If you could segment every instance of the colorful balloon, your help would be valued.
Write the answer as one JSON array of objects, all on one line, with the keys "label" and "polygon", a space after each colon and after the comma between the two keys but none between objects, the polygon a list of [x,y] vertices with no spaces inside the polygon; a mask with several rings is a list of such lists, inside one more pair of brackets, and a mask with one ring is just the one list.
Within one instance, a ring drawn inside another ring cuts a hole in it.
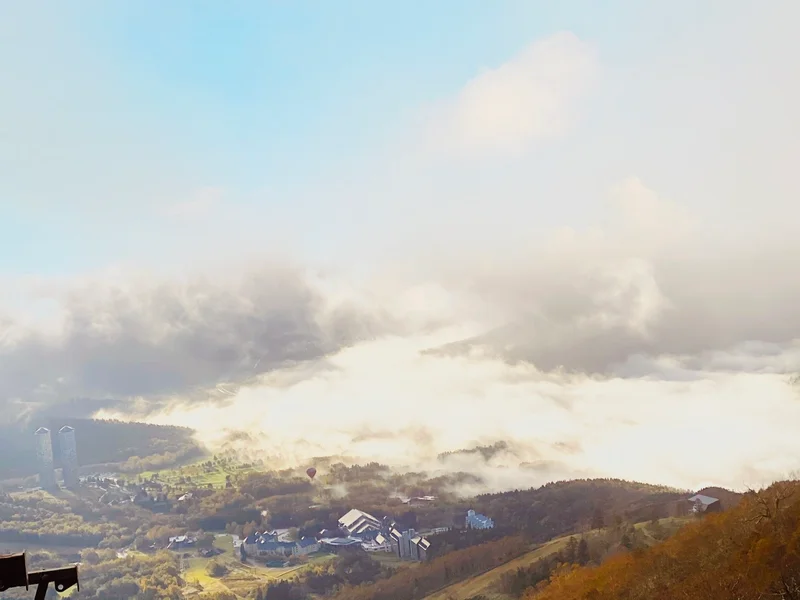
[{"label": "colorful balloon", "polygon": [[313,480],[317,472],[315,468],[311,467],[312,468],[307,469],[306,474],[307,472],[308,477]]}]

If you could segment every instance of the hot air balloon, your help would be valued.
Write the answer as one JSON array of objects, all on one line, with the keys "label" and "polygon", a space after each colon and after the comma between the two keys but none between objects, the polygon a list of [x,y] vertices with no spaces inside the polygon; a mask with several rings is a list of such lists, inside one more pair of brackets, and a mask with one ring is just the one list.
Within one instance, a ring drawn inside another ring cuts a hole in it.
[{"label": "hot air balloon", "polygon": [[312,468],[307,469],[306,473],[311,480],[313,480],[315,476],[317,471],[316,470],[314,467],[310,467]]}]

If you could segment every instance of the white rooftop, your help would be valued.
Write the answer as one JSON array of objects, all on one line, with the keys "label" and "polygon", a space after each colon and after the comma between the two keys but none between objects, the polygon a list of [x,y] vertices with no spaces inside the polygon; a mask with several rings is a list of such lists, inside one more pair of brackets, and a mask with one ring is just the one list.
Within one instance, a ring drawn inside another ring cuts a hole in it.
[{"label": "white rooftop", "polygon": [[699,502],[706,506],[714,503],[718,501],[718,499],[700,494],[690,497],[689,500],[691,502]]},{"label": "white rooftop", "polygon": [[351,528],[358,520],[365,519],[380,524],[379,520],[373,516],[357,509],[352,509],[339,519],[339,524],[347,528]]}]

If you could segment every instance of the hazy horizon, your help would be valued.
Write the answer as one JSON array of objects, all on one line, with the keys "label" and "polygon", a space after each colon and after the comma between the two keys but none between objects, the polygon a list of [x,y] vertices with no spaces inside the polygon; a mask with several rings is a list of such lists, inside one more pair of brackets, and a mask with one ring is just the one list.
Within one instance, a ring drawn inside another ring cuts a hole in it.
[{"label": "hazy horizon", "polygon": [[800,470],[800,390],[791,380],[800,371],[799,182],[793,168],[800,146],[800,45],[793,33],[800,6],[782,1],[759,7],[736,0],[725,3],[591,3],[451,2],[313,7],[308,3],[156,4],[34,2],[0,8],[0,66],[5,77],[0,134],[0,280],[0,403],[7,422],[68,405],[75,414],[192,426],[213,447],[246,430],[253,449],[290,460],[335,453],[433,469],[437,453],[503,440],[514,449],[485,466],[450,458],[445,468],[478,470],[497,489],[576,477],[617,477],[686,488],[758,486]]}]

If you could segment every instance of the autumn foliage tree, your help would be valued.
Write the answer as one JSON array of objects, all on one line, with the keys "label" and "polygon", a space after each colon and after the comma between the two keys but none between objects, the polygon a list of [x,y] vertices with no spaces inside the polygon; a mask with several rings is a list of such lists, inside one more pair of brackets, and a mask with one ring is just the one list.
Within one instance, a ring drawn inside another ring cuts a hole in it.
[{"label": "autumn foliage tree", "polygon": [[566,565],[555,572],[548,583],[529,590],[524,597],[530,600],[670,600],[677,598],[712,598],[716,600],[755,600],[769,598],[800,600],[800,501],[800,482],[780,482],[761,492],[748,494],[737,508],[720,514],[710,515],[685,527],[669,540],[648,549],[615,555],[598,567],[580,568]]}]

